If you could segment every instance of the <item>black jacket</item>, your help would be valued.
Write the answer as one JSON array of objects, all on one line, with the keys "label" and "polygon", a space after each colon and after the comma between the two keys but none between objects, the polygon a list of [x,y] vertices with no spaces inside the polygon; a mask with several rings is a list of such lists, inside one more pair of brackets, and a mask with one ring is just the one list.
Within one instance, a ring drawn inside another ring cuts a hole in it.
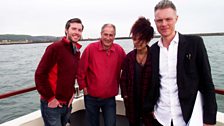
[{"label": "black jacket", "polygon": [[[196,98],[197,93],[198,89],[202,94],[203,102],[203,122],[207,124],[215,124],[216,122],[217,105],[215,95],[214,89],[214,85],[212,79],[210,66],[205,46],[201,37],[197,36],[185,35],[179,34],[179,41],[177,59],[177,77],[178,95],[179,99],[184,120],[187,124],[191,116]],[[153,111],[155,105],[160,95],[159,91],[160,85],[159,62],[159,55],[160,49],[157,42],[152,45],[151,49],[152,69],[152,87],[147,96],[147,102],[145,103],[145,107],[146,111]]]}]

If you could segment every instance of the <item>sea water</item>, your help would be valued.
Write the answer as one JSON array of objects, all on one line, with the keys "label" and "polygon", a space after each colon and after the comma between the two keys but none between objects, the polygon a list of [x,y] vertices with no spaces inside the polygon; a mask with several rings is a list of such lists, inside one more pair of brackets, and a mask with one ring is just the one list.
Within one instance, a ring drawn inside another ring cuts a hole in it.
[{"label": "sea water", "polygon": [[[33,44],[26,44],[4,45],[0,45],[0,94],[29,87],[35,86],[34,81],[34,74],[37,66],[46,48],[50,43],[37,43]],[[15,96],[0,100],[0,123],[10,120],[29,113],[39,109],[39,95],[36,90],[31,92]],[[224,40],[224,36],[207,36],[203,37],[208,54],[210,62],[212,73],[214,83],[216,88],[220,88],[224,89],[224,43],[223,45]],[[124,48],[126,53],[127,53],[133,49],[133,45],[131,39],[124,39],[120,40],[116,40],[116,43],[120,44]],[[224,96],[216,95],[218,104],[218,111],[224,112]],[[81,52],[91,41],[82,41],[80,42],[83,46]],[[149,43],[153,43],[159,39],[155,38]]]}]

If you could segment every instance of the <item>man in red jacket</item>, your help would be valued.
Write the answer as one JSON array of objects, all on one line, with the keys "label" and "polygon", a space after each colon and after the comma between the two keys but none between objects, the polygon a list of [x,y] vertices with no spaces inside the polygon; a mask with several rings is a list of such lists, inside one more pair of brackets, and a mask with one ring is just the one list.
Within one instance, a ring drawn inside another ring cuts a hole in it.
[{"label": "man in red jacket", "polygon": [[84,90],[84,96],[88,126],[99,126],[99,115],[100,109],[102,110],[104,121],[105,126],[116,126],[116,108],[115,97],[118,93],[119,81],[120,77],[121,65],[125,56],[125,52],[120,45],[114,43],[115,36],[116,30],[114,24],[104,24],[101,30],[101,37],[99,41],[89,44],[84,51],[81,57],[80,64],[78,71],[78,80],[79,88]]},{"label": "man in red jacket", "polygon": [[65,126],[68,121],[69,117],[71,114],[71,104],[73,99],[73,95],[75,92],[74,87],[77,71],[78,65],[80,58],[80,51],[81,45],[77,43],[80,40],[84,27],[80,19],[74,18],[67,21],[65,28],[65,34],[67,35],[60,40],[55,42],[48,46],[39,64],[35,73],[35,81],[37,90],[41,96],[41,111],[45,126]]}]

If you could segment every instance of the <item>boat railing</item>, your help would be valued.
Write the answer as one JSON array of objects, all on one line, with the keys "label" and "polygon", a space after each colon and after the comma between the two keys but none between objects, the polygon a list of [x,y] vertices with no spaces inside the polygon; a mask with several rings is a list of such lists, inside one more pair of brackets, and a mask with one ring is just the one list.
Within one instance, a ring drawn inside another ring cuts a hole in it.
[{"label": "boat railing", "polygon": [[[0,99],[2,99],[17,95],[18,95],[29,92],[36,90],[36,87],[34,86],[32,87],[30,87],[19,90],[9,92],[1,94],[0,95]],[[76,94],[75,93],[75,98],[78,98],[82,96],[83,94],[83,93],[79,91],[78,86],[75,86]],[[216,94],[219,94],[224,95],[224,89],[222,89],[216,88],[215,91]]]},{"label": "boat railing", "polygon": [[224,95],[224,89],[222,89],[216,88],[215,91],[216,94],[219,94]]},{"label": "boat railing", "polygon": [[[36,87],[34,86],[32,87],[30,87],[18,90],[14,91],[11,91],[6,93],[0,94],[0,99],[8,98],[9,97],[18,95],[29,92],[36,90]],[[80,92],[78,86],[75,86],[75,88],[76,92],[74,97],[77,98],[81,97],[82,95],[83,97],[83,93],[81,90]]]},{"label": "boat railing", "polygon": [[36,90],[36,87],[34,86],[32,87],[30,87],[18,90],[14,91],[11,91],[6,93],[0,94],[0,99],[2,99],[17,95],[18,95],[32,91]]}]

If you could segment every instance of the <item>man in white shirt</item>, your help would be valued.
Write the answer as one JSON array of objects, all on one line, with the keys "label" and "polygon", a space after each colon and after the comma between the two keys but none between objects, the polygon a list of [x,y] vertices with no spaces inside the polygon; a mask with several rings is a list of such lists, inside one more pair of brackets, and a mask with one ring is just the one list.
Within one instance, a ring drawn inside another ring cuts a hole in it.
[{"label": "man in white shirt", "polygon": [[161,39],[157,42],[151,47],[152,67],[153,74],[152,79],[152,87],[149,93],[148,98],[148,103],[146,103],[146,111],[152,111],[155,119],[153,126],[187,126],[191,117],[193,109],[197,94],[200,91],[202,95],[203,103],[203,122],[204,126],[210,126],[215,125],[216,121],[217,106],[216,101],[214,90],[214,86],[211,75],[211,71],[207,54],[202,38],[198,36],[183,35],[179,33],[175,30],[175,25],[178,19],[176,12],[176,7],[171,1],[167,0],[162,0],[154,7],[155,20],[154,20],[158,31],[161,35]]}]

